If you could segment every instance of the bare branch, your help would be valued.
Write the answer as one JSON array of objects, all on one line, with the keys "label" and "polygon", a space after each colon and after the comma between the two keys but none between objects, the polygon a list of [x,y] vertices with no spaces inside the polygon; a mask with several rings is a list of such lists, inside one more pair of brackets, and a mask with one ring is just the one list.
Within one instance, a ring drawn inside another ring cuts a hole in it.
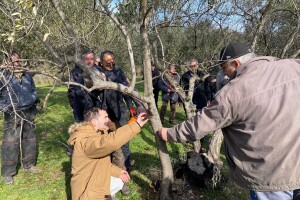
[{"label": "bare branch", "polygon": [[107,2],[103,0],[99,1],[106,12],[105,14],[111,18],[121,32],[125,38],[127,45],[130,61],[131,65],[131,69],[132,77],[130,83],[129,91],[133,91],[136,83],[136,76],[135,63],[134,59],[133,50],[130,38],[128,33],[126,27],[119,22],[119,21],[113,14],[109,9],[107,5]]},{"label": "bare branch", "polygon": [[283,58],[285,56],[286,52],[293,44],[296,39],[297,41],[298,36],[299,38],[300,22],[300,13],[298,16],[297,22],[297,26],[292,33],[283,49],[282,50],[280,57],[281,58]]}]

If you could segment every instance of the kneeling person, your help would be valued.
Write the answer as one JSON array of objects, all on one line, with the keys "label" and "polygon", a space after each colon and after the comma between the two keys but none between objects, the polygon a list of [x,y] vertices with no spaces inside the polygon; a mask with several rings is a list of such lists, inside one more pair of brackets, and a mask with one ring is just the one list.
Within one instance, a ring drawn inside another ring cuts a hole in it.
[{"label": "kneeling person", "polygon": [[148,121],[146,118],[146,113],[141,113],[138,117],[135,123],[128,124],[118,129],[114,132],[107,133],[110,120],[106,111],[99,108],[91,108],[85,115],[85,121],[82,123],[72,125],[69,130],[70,136],[68,143],[70,145],[74,148],[72,156],[72,176],[71,181],[72,199],[111,199],[112,196],[122,189],[124,183],[128,182],[130,179],[129,174],[124,170],[112,164],[111,161],[110,154],[118,149],[127,142],[140,131],[142,126]]}]

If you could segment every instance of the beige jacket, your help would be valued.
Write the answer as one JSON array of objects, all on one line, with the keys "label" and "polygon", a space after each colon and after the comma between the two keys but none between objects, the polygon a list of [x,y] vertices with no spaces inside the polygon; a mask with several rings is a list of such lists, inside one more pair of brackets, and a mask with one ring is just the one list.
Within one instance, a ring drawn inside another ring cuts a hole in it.
[{"label": "beige jacket", "polygon": [[291,190],[300,188],[300,161],[299,157],[300,151],[300,60],[296,60],[286,59],[282,60],[272,57],[258,57],[241,66],[237,71],[236,77],[220,90],[215,99],[209,107],[205,108],[194,117],[176,126],[168,131],[168,141],[193,141],[201,138],[206,134],[217,129],[222,128],[223,133],[227,159],[233,176],[237,183],[246,188],[258,191],[270,191]]},{"label": "beige jacket", "polygon": [[67,143],[74,148],[72,156],[72,176],[71,181],[72,199],[76,200],[80,199],[85,200],[91,199],[95,200],[110,199],[110,176],[119,177],[122,169],[116,166],[111,163],[110,154],[118,149],[127,142],[140,131],[140,126],[136,123],[131,123],[130,125],[126,125],[108,134],[107,130],[100,130],[96,131],[89,123],[82,123],[80,124],[76,124],[70,127],[69,131],[71,135]]}]

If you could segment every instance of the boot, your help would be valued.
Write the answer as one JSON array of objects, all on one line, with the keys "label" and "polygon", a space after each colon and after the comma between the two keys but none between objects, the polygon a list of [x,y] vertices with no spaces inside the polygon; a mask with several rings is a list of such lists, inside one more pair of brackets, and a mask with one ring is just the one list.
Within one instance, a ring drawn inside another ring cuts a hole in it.
[{"label": "boot", "polygon": [[128,183],[124,183],[123,188],[121,190],[122,195],[125,196],[129,196],[131,192],[129,189],[128,185],[126,184]]}]

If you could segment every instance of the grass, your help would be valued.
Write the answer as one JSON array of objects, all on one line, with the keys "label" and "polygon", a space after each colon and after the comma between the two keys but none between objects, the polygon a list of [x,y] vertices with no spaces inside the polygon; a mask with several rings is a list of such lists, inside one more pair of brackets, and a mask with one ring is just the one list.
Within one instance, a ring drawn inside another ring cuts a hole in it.
[{"label": "grass", "polygon": [[[36,131],[38,142],[38,154],[37,165],[43,172],[39,174],[33,174],[23,173],[21,165],[17,174],[14,178],[14,184],[6,186],[2,180],[0,182],[0,199],[15,200],[21,199],[24,200],[40,200],[57,199],[59,200],[70,199],[70,179],[71,165],[70,160],[59,141],[66,141],[68,138],[68,128],[73,122],[73,118],[69,104],[67,99],[66,88],[62,86],[57,88],[51,96],[45,110],[36,116]],[[135,161],[134,169],[131,174],[131,181],[129,185],[132,192],[129,197],[122,197],[119,193],[117,197],[122,200],[137,199],[135,200],[157,199],[159,194],[150,187],[151,182],[160,178],[160,163],[151,127],[148,124],[131,142],[132,157]],[[230,179],[224,185],[223,190],[213,190],[193,189],[201,192],[202,199],[210,200],[217,199],[248,199],[248,192],[237,187]],[[187,145],[177,144],[168,144],[168,147],[172,161],[177,162],[178,158],[184,156],[187,149]],[[179,107],[175,123],[178,123],[186,118],[182,107]],[[41,99],[45,97],[49,87],[45,86],[38,87],[38,92]],[[0,138],[2,141],[3,123],[3,115],[0,116]],[[228,168],[225,165],[224,172],[225,176],[229,178]],[[167,112],[166,117],[170,114]]]}]

